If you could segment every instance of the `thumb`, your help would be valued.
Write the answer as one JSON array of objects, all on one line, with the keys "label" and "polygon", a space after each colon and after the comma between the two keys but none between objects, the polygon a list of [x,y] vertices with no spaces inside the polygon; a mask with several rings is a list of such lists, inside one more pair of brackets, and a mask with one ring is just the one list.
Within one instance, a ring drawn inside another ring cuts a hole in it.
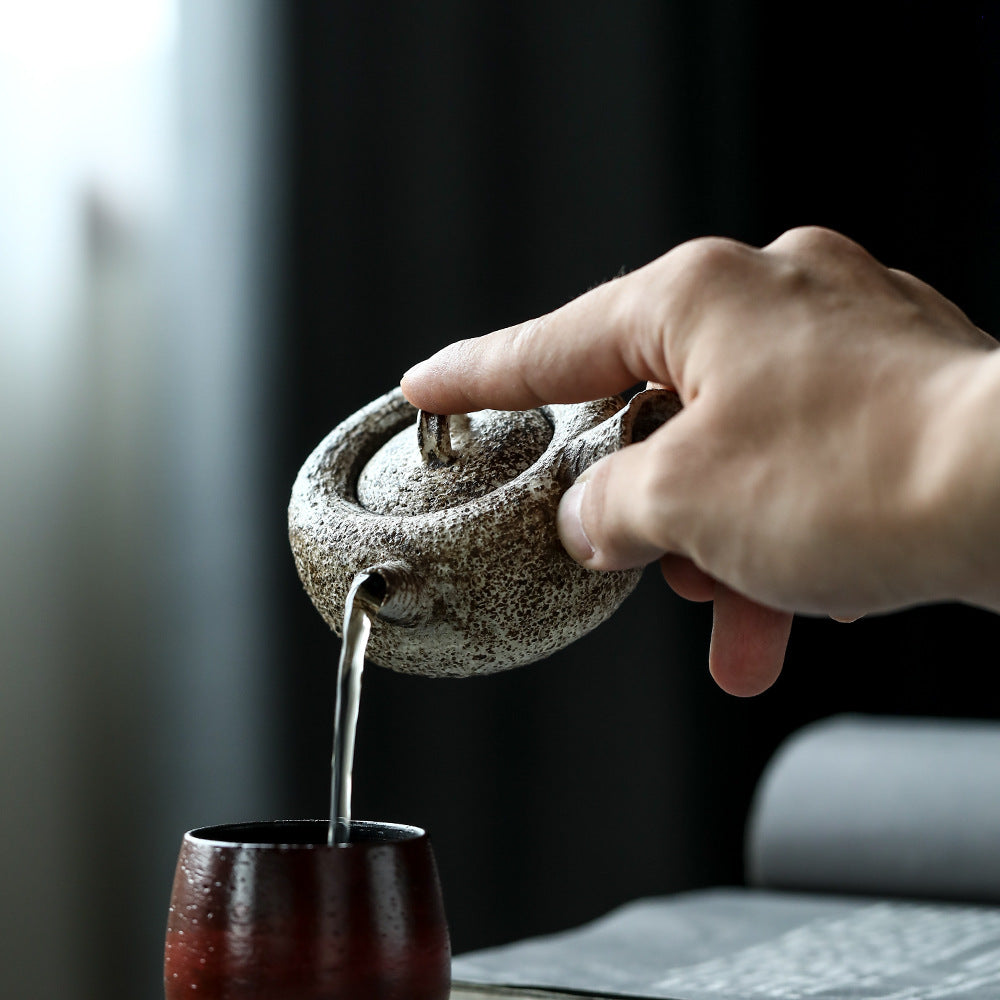
[{"label": "thumb", "polygon": [[600,460],[584,472],[562,497],[557,518],[557,526],[563,546],[575,560],[588,568],[600,570],[616,570],[644,565],[659,558],[667,551],[658,527],[660,519],[650,481],[655,465],[648,440],[631,445]]}]

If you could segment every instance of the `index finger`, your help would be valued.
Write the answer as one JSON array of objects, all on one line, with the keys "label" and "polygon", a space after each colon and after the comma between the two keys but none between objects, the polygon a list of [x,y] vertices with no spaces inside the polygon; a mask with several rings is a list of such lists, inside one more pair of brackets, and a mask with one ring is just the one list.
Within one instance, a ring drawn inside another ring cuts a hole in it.
[{"label": "index finger", "polygon": [[599,286],[554,311],[533,320],[476,338],[455,342],[409,370],[400,382],[405,396],[417,407],[435,413],[468,412],[484,408],[527,409],[546,403],[565,403],[589,400],[619,392],[640,381],[651,380],[669,384],[658,328],[642,295],[642,270]]}]

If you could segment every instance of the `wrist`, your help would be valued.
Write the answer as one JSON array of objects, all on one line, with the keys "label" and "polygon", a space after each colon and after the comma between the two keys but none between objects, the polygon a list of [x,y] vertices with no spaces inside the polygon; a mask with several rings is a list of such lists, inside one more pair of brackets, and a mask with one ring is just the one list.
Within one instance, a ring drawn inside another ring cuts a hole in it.
[{"label": "wrist", "polygon": [[929,381],[928,412],[932,414],[926,425],[915,462],[913,492],[919,528],[914,542],[925,551],[920,563],[927,575],[923,583],[934,600],[957,600],[1000,611],[1000,350],[963,354],[945,366]]}]

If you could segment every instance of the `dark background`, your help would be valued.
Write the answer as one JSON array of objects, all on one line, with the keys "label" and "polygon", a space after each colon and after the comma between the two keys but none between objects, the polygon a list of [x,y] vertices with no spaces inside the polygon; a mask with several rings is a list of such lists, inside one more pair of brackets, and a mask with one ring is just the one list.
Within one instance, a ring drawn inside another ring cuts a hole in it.
[{"label": "dark background", "polygon": [[[760,246],[794,225],[821,224],[849,234],[887,264],[911,271],[954,299],[982,328],[1000,331],[1000,149],[1000,35],[995,4],[881,4],[859,14],[837,6],[647,2],[383,3],[324,1],[286,6],[288,228],[282,261],[284,336],[274,359],[281,417],[273,429],[274,598],[283,610],[281,644],[284,794],[289,815],[325,814],[336,643],[302,592],[280,531],[288,489],[304,457],[333,425],[396,383],[403,370],[441,345],[533,316],[694,236],[720,233]],[[1000,619],[970,608],[933,606],[844,626],[825,620],[796,620],[784,672],[773,690],[745,702],[721,694],[707,675],[710,609],[678,601],[652,570],[609,624],[540,665],[485,679],[435,682],[370,668],[365,678],[355,776],[355,815],[420,823],[432,831],[457,951],[569,926],[636,896],[741,881],[743,824],[755,781],[780,739],[808,721],[839,711],[997,717],[996,672]]]}]

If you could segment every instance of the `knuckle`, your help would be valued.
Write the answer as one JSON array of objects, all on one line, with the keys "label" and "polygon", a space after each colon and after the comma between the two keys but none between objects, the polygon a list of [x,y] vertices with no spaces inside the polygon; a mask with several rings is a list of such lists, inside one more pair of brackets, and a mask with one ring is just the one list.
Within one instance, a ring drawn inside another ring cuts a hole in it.
[{"label": "knuckle", "polygon": [[547,314],[524,322],[515,328],[511,337],[509,347],[514,354],[523,357],[531,354],[537,343],[540,335],[547,323],[548,319]]},{"label": "knuckle", "polygon": [[497,370],[503,372],[508,384],[516,385],[519,397],[541,401],[546,395],[544,381],[540,376],[550,365],[549,355],[553,347],[547,343],[546,330],[551,321],[551,314],[544,314],[520,325],[514,332],[506,347],[505,356],[497,358]]},{"label": "knuckle", "polygon": [[610,328],[620,331],[623,336],[623,343],[630,345],[637,344],[646,328],[650,305],[649,291],[645,284],[638,280],[619,279],[602,287],[602,294],[605,300],[604,307]]},{"label": "knuckle", "polygon": [[690,329],[691,324],[706,302],[718,301],[717,297],[740,283],[756,251],[733,240],[717,237],[702,237],[677,246],[661,259],[663,295],[659,326],[662,331],[672,331],[667,338],[679,348],[681,332]]},{"label": "knuckle", "polygon": [[789,229],[771,243],[771,247],[794,255],[805,256],[841,256],[863,252],[857,244],[842,234],[826,227],[810,225]]},{"label": "knuckle", "polygon": [[746,248],[735,241],[720,237],[700,237],[676,247],[667,257],[673,256],[675,265],[692,280],[696,282],[711,280],[721,275],[728,274],[743,262]]},{"label": "knuckle", "polygon": [[500,362],[503,366],[519,373],[522,377],[526,377],[536,370],[540,364],[545,364],[546,344],[546,331],[551,321],[551,314],[545,314],[520,324],[515,328],[508,342],[502,346],[507,356],[507,362]]}]

